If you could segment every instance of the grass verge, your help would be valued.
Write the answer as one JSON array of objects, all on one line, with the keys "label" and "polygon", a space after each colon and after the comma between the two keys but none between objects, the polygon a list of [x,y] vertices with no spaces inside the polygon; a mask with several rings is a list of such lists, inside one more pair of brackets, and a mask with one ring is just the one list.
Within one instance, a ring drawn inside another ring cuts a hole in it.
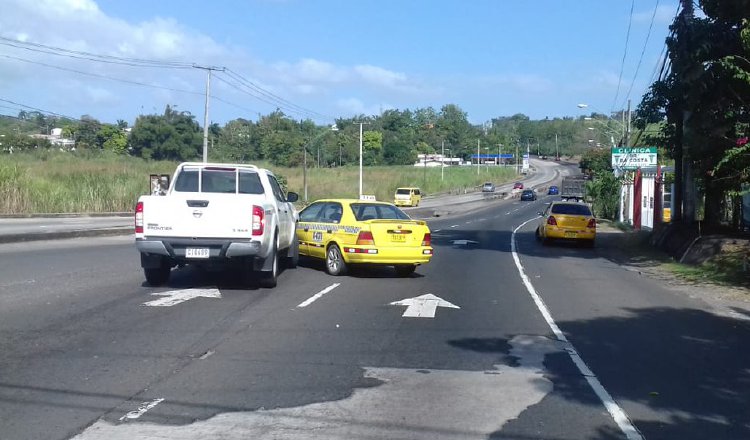
[{"label": "grass verge", "polygon": [[[47,150],[31,153],[0,156],[0,214],[80,213],[121,212],[131,211],[138,197],[149,192],[149,174],[173,174],[177,162],[151,161],[102,153],[78,152],[74,154]],[[402,186],[417,186],[426,194],[474,189],[487,180],[499,184],[518,178],[513,168],[493,167],[481,167],[477,173],[477,167],[451,167],[444,170],[429,167],[425,169],[412,166],[380,166],[363,168],[363,193],[375,195],[378,200],[391,201],[396,188]],[[359,167],[308,168],[308,201],[329,197],[359,197]],[[304,197],[302,168],[273,167],[266,163],[257,163],[262,167],[269,168],[286,181],[288,190],[297,192]]]}]

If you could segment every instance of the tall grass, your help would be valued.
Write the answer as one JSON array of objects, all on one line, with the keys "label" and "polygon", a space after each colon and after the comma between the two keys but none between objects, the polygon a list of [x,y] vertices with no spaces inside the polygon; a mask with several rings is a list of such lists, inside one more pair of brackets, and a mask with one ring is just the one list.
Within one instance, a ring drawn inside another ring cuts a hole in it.
[{"label": "tall grass", "polygon": [[[391,201],[397,187],[418,187],[426,194],[469,191],[474,190],[484,182],[490,181],[496,184],[509,181],[518,177],[513,167],[481,167],[478,175],[476,167],[460,166],[446,167],[441,178],[441,167],[431,167],[423,168],[411,166],[381,166],[363,168],[363,193],[376,196],[377,200]],[[340,168],[314,168],[308,170],[308,196],[309,200],[327,197],[344,197],[357,198],[359,190],[359,167],[342,167]],[[300,169],[278,169],[274,171],[286,176],[289,190],[303,194],[303,177]]]},{"label": "tall grass", "polygon": [[37,153],[6,155],[0,156],[0,214],[69,213],[123,212],[132,210],[137,197],[149,191],[149,174],[173,173],[176,164],[169,162],[149,162],[135,158],[106,155],[88,155],[81,157],[62,152],[44,151]]},{"label": "tall grass", "polygon": [[[48,150],[35,153],[0,156],[0,214],[72,213],[125,212],[131,211],[138,196],[149,192],[149,174],[172,174],[177,164],[173,162],[146,161],[141,159],[103,154],[73,154]],[[381,166],[363,168],[363,193],[375,195],[378,200],[391,201],[396,188],[407,186],[420,187],[424,193],[461,192],[474,189],[487,180],[496,184],[509,181],[517,177],[513,167],[481,167],[478,174],[476,167],[446,167],[442,179],[440,167],[422,168],[411,166]],[[330,197],[357,197],[359,189],[359,167],[308,168],[308,200]],[[262,167],[269,168],[287,181],[287,188],[304,196],[302,168],[273,167],[266,163],[257,163]]]}]

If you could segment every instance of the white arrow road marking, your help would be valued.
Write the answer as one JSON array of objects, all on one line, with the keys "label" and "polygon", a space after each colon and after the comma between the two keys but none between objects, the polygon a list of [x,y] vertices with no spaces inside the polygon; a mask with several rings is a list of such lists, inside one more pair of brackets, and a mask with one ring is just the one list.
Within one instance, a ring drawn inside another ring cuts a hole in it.
[{"label": "white arrow road marking", "polygon": [[121,421],[134,419],[138,419],[140,417],[148,411],[166,399],[163,398],[159,398],[149,402],[143,402],[137,410],[131,411],[127,413],[119,419]]},{"label": "white arrow road marking", "polygon": [[319,292],[298,305],[297,308],[302,308],[307,306],[311,304],[315,301],[320,298],[327,293],[338,287],[341,283],[335,283],[324,289]]},{"label": "white arrow road marking", "polygon": [[221,294],[219,290],[214,288],[215,289],[186,289],[162,292],[155,292],[150,295],[155,296],[164,296],[163,298],[143,303],[144,306],[159,307],[170,307],[198,297],[213,298],[222,298]]},{"label": "white arrow road marking", "polygon": [[460,240],[451,240],[452,244],[457,245],[463,245],[463,246],[479,244],[478,243],[477,241],[462,239],[458,239]]},{"label": "white arrow road marking", "polygon": [[407,306],[407,308],[401,317],[435,318],[435,316],[437,307],[442,307],[459,309],[461,308],[432,294],[426,294],[418,297],[406,299],[390,303],[390,305]]}]

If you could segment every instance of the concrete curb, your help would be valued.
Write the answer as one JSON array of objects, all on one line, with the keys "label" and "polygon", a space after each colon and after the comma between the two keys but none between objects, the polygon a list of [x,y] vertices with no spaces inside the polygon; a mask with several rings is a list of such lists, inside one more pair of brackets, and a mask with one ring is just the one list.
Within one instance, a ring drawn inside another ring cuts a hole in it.
[{"label": "concrete curb", "polygon": [[134,234],[134,230],[132,226],[126,227],[109,228],[99,229],[52,232],[44,233],[30,233],[16,234],[0,235],[0,244],[35,241],[46,240],[50,240],[87,237],[96,237]]},{"label": "concrete curb", "polygon": [[38,218],[84,218],[89,217],[93,218],[102,217],[130,217],[134,215],[133,212],[112,212],[108,213],[57,213],[35,214],[0,214],[0,218],[11,219]]}]

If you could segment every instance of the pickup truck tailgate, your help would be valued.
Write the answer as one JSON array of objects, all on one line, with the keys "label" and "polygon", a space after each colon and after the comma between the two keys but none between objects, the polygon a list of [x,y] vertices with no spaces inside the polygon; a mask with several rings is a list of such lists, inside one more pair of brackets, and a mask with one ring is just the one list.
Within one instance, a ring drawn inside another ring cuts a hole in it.
[{"label": "pickup truck tailgate", "polygon": [[206,238],[250,238],[251,234],[252,216],[253,205],[263,206],[263,196],[252,195],[188,193],[174,193],[169,197],[144,197],[144,236],[151,236],[191,238],[195,237]]}]

